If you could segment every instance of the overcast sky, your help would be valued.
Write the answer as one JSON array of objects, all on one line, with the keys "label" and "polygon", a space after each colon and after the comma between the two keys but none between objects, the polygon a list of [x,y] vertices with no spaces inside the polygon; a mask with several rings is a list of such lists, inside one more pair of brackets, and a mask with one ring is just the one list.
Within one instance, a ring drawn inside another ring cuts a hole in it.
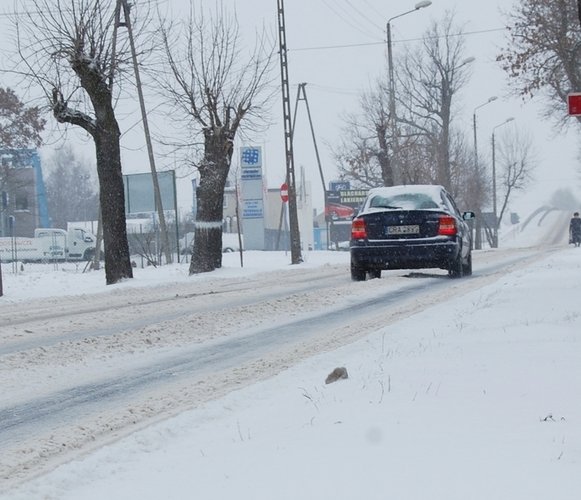
[{"label": "overcast sky", "polygon": [[[483,157],[490,156],[492,128],[510,117],[515,117],[514,126],[533,134],[538,151],[539,168],[535,185],[530,196],[515,203],[514,210],[528,210],[538,202],[544,202],[555,188],[577,184],[575,173],[577,136],[570,134],[566,139],[560,138],[547,122],[540,118],[541,105],[533,103],[524,103],[518,98],[509,96],[506,76],[494,60],[505,39],[504,18],[500,12],[510,10],[513,1],[507,0],[476,1],[434,0],[431,6],[393,21],[392,29],[394,58],[403,53],[403,44],[410,44],[419,38],[432,21],[441,19],[447,10],[454,10],[458,23],[464,24],[467,44],[466,57],[475,56],[472,80],[460,96],[461,109],[455,125],[466,128],[468,139],[472,145],[472,116],[475,108],[494,95],[500,99],[477,111],[479,152]],[[416,2],[368,0],[355,1],[343,0],[300,0],[286,3],[289,46],[297,49],[320,46],[365,43],[377,44],[322,50],[293,50],[289,55],[291,80],[309,82],[307,90],[318,133],[323,141],[335,143],[339,127],[338,112],[344,109],[357,109],[357,91],[367,86],[370,80],[386,73],[385,25],[387,19],[413,8]],[[333,167],[331,157],[326,156],[326,167],[332,176]],[[307,5],[313,5],[309,15],[304,14]],[[299,155],[301,165],[308,161]],[[302,154],[302,148],[297,147],[297,155]],[[323,149],[329,155],[329,147]]]},{"label": "overcast sky", "polygon": [[[411,9],[417,2],[404,0],[287,0],[285,6],[292,104],[295,100],[298,82],[307,82],[307,93],[327,183],[337,176],[330,148],[337,144],[343,112],[356,110],[360,92],[368,88],[373,80],[386,74],[386,20]],[[465,128],[468,140],[472,144],[472,115],[475,108],[495,94],[500,99],[478,111],[478,147],[482,158],[490,155],[491,129],[509,117],[515,117],[514,125],[533,134],[538,152],[539,165],[536,182],[528,196],[516,199],[512,210],[524,212],[547,200],[556,188],[577,185],[575,170],[577,137],[571,132],[565,138],[557,136],[549,124],[539,117],[540,105],[533,103],[522,103],[519,99],[507,96],[506,78],[494,60],[505,38],[504,23],[500,10],[511,10],[511,0],[433,0],[432,5],[393,21],[392,28],[394,58],[403,53],[404,45],[415,43],[433,20],[440,20],[448,9],[455,12],[457,22],[463,24],[467,37],[466,57],[475,56],[472,79],[460,97],[462,109],[455,125]],[[263,146],[269,187],[278,187],[283,180],[285,167],[281,101],[278,97],[273,103],[271,119],[276,123],[264,134],[256,137],[252,142]],[[244,36],[251,41],[256,29],[264,25],[274,38],[277,34],[276,0],[223,0],[226,5],[235,6]],[[316,208],[322,208],[322,189],[304,106],[298,108],[295,149],[297,174],[304,167],[311,184]],[[123,162],[125,173],[148,171],[146,150],[142,132],[137,129],[124,137]],[[189,7],[189,0],[159,0],[160,5],[174,11]],[[180,190],[180,205],[187,209],[190,205],[191,192],[188,179]],[[10,11],[10,5],[2,5],[0,12]],[[171,167],[171,159],[165,158],[161,163]]]},{"label": "overcast sky", "polygon": [[[341,112],[357,109],[358,94],[376,78],[386,74],[386,25],[387,19],[412,9],[416,1],[356,0],[295,0],[285,2],[290,80],[295,84],[290,95],[295,96],[297,82],[308,82],[307,94],[322,155],[326,178],[331,179],[335,172],[330,147],[338,142]],[[532,133],[538,152],[539,165],[536,184],[531,187],[531,195],[515,201],[513,210],[527,211],[537,204],[546,201],[555,189],[578,183],[575,174],[577,137],[571,132],[566,139],[559,137],[549,124],[540,117],[541,103],[524,103],[518,98],[509,96],[506,75],[494,61],[506,37],[504,12],[511,10],[512,0],[433,0],[433,5],[392,21],[393,52],[395,59],[403,53],[404,45],[416,43],[433,20],[440,20],[447,11],[453,11],[459,24],[463,24],[466,35],[466,57],[475,57],[471,82],[459,97],[460,111],[455,125],[465,128],[468,140],[472,144],[472,118],[475,108],[495,94],[498,100],[477,111],[479,153],[482,158],[490,157],[492,128],[510,117],[515,117],[514,126]],[[296,135],[302,139],[295,146],[297,169],[301,164],[310,170],[315,198],[321,189],[304,108],[299,106]],[[261,15],[275,23],[272,12],[276,0],[233,1],[244,24]],[[280,131],[268,137],[267,150],[271,175],[280,170],[277,162],[284,163],[284,158],[272,142],[279,142]],[[244,8],[245,4],[256,6],[256,10]],[[497,138],[504,130],[498,129]]]}]

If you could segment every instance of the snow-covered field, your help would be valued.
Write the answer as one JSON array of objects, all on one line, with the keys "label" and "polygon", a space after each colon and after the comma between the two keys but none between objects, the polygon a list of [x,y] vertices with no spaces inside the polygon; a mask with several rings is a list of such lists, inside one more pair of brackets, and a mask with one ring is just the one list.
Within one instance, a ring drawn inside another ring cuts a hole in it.
[{"label": "snow-covered field", "polygon": [[[512,272],[486,278],[478,265],[496,251],[475,252],[475,273],[464,293],[368,331],[362,339],[332,351],[311,356],[268,379],[240,389],[116,440],[0,496],[2,500],[182,499],[186,498],[221,499],[375,499],[528,500],[554,498],[565,500],[581,498],[581,383],[580,308],[581,250],[567,246],[565,234],[562,243],[546,249],[544,257],[516,267]],[[29,270],[15,276],[3,265],[5,298],[0,299],[0,310],[22,307],[29,298],[99,293],[114,300],[120,288],[153,290],[170,283],[176,289],[199,279],[199,286],[217,276],[187,277],[187,265],[158,269],[136,269],[136,278],[113,289],[106,287],[100,273],[83,274],[64,267],[51,273]],[[226,254],[224,268],[216,272],[225,282],[251,280],[254,274],[270,269],[278,273],[295,272],[288,255],[247,252],[244,269],[240,269],[237,254]],[[344,266],[348,273],[348,252],[311,252],[299,269],[311,269],[313,276],[327,266]],[[505,238],[505,247],[535,246],[546,239],[547,229],[556,219],[547,218],[540,229]],[[359,284],[345,283],[345,293],[376,293],[391,282],[389,277]],[[327,374],[338,365],[346,368],[350,378],[325,385]],[[325,298],[333,308],[350,297]]]}]

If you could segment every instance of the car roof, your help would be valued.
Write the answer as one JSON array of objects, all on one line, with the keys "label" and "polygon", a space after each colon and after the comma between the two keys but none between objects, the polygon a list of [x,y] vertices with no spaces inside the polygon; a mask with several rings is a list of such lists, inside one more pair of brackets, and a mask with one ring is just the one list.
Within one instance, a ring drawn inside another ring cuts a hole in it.
[{"label": "car roof", "polygon": [[442,185],[399,185],[397,186],[381,187],[369,189],[368,196],[374,195],[391,196],[401,194],[414,193],[425,194],[433,198],[439,199],[441,192],[445,190]]}]

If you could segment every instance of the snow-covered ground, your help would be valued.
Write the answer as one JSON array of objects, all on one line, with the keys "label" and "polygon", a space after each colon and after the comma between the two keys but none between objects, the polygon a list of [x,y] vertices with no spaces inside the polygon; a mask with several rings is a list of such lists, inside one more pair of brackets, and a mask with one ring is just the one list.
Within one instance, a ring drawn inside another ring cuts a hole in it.
[{"label": "snow-covered ground", "polygon": [[[105,292],[111,292],[112,288],[116,289],[148,287],[175,282],[180,283],[220,278],[244,278],[260,272],[287,269],[291,269],[289,252],[261,252],[245,251],[241,262],[239,252],[223,254],[223,267],[210,275],[188,276],[188,264],[181,255],[181,263],[157,268],[145,266],[137,256],[134,260],[138,265],[134,272],[134,278],[109,288],[105,284],[104,270],[84,272],[85,263],[48,264],[44,265],[7,263],[2,264],[4,296],[0,298],[0,305],[40,298]],[[552,212],[548,214],[541,214],[533,219],[510,227],[504,231],[501,247],[529,247],[545,243],[547,227],[556,227],[561,243],[566,243],[566,230],[563,226],[563,214],[559,212]],[[303,253],[304,262],[301,267],[317,267],[328,264],[348,264],[348,252],[311,251]]]},{"label": "snow-covered ground", "polygon": [[[261,272],[293,268],[290,264],[290,252],[269,252],[247,251],[243,255],[243,261],[241,265],[239,252],[223,253],[223,267],[210,274],[189,277],[188,272],[189,264],[182,259],[180,264],[158,267],[141,265],[139,258],[133,260],[138,264],[134,271],[134,278],[111,287],[106,285],[104,270],[84,272],[84,263],[36,264],[15,265],[8,263],[3,264],[4,297],[0,298],[0,303],[17,302],[46,297],[74,295],[89,293],[109,293],[114,289],[150,287],[170,283],[188,283],[218,278],[243,278]],[[305,261],[300,267],[317,267],[328,264],[348,262],[348,252],[308,252],[303,255]]]},{"label": "snow-covered ground", "polygon": [[[580,310],[581,249],[567,246],[565,234],[559,247],[548,250],[545,257],[452,300],[436,305],[378,330],[370,330],[365,338],[334,351],[311,357],[275,376],[145,428],[62,466],[1,496],[1,500],[202,499],[365,499],[530,500],[552,498],[571,500],[581,498],[581,381]],[[113,294],[101,273],[86,273],[64,266],[48,273],[26,268],[16,276],[4,265],[4,294],[0,307],[20,305],[31,297],[93,293]],[[246,252],[244,268],[240,268],[237,254],[225,254],[224,268],[213,274],[239,279],[269,269],[290,269],[288,255]],[[136,278],[118,287],[139,287],[210,279],[206,276],[188,278],[186,264],[154,269],[136,269]],[[547,227],[557,221],[549,217],[503,239],[503,246],[534,246],[546,240]],[[348,263],[347,252],[308,252],[304,267]],[[346,368],[350,378],[325,385],[328,372],[339,366]],[[379,287],[380,280],[359,285]],[[473,259],[477,270],[478,251]]]}]

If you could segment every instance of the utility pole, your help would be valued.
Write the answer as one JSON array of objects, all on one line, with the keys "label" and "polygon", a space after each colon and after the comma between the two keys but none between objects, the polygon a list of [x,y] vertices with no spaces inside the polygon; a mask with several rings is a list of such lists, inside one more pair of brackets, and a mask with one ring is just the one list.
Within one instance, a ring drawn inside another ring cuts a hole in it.
[{"label": "utility pole", "polygon": [[[143,94],[132,28],[130,17],[130,7],[127,0],[120,0],[122,5],[124,16],[124,23],[119,25],[127,28],[128,35],[131,49],[137,88],[141,111],[148,154],[153,183],[155,207],[158,213],[162,243],[165,249],[166,263],[171,264],[173,261],[172,255],[162,202],[154,155]],[[176,214],[176,225],[177,223],[177,212]]]},{"label": "utility pole", "polygon": [[[306,87],[307,83],[300,83],[298,87],[294,114],[292,126],[293,132],[296,124],[296,118],[299,100],[303,100],[305,102],[314,148],[322,185],[324,197],[324,210],[326,210],[327,204],[327,193],[326,186],[316,139],[309,105],[306,92]],[[326,235],[327,233],[327,250],[329,247],[329,230],[327,218],[325,216],[327,228]]]},{"label": "utility pole", "polygon": [[395,89],[395,84],[392,49],[391,22],[392,18],[386,23],[387,39],[388,65],[388,81],[389,103],[389,118],[391,126],[392,157],[390,164],[390,178],[387,182],[391,185],[395,185],[397,180],[399,183],[400,178],[397,161],[398,159],[398,137],[396,116]]},{"label": "utility pole", "polygon": [[[474,153],[474,171],[476,175],[478,186],[480,186],[480,165],[478,156],[477,133],[477,111],[481,108],[497,100],[497,96],[491,96],[488,100],[474,108],[473,115],[473,131]],[[481,222],[482,217],[481,200],[482,199],[481,190],[479,187],[477,199],[478,201],[477,215],[475,225],[475,240],[474,238],[475,249],[480,250],[482,247]]]},{"label": "utility pole", "polygon": [[424,0],[415,4],[414,9],[410,10],[389,18],[386,24],[387,42],[388,68],[389,115],[391,124],[392,144],[392,153],[390,179],[388,179],[388,184],[393,185],[401,182],[401,173],[399,167],[398,149],[399,147],[398,127],[396,113],[395,85],[394,68],[392,48],[392,43],[391,22],[394,20],[424,8],[430,6],[432,2],[428,0]]},{"label": "utility pole", "polygon": [[285,140],[286,164],[286,182],[288,187],[289,205],[289,215],[291,254],[291,264],[298,264],[303,262],[301,251],[300,234],[298,222],[296,195],[296,186],[294,165],[293,144],[293,130],[291,120],[291,113],[288,71],[287,49],[284,10],[284,4],[283,0],[277,0],[278,14],[279,44],[279,48],[281,72],[281,82]]}]

